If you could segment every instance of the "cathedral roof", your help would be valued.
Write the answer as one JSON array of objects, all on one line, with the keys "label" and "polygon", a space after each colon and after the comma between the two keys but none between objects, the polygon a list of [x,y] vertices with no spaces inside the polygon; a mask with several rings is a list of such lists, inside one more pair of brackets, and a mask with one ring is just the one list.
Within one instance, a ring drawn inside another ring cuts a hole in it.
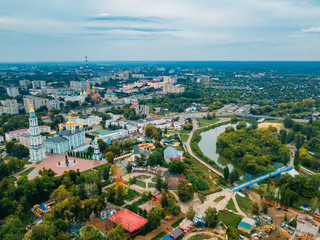
[{"label": "cathedral roof", "polygon": [[[74,134],[70,131],[72,130],[65,130],[60,132],[59,131],[59,135],[64,136],[70,136]],[[75,134],[76,134],[80,132],[79,129],[76,128],[75,131],[74,135]]]},{"label": "cathedral roof", "polygon": [[48,142],[50,142],[50,141],[54,143],[58,143],[67,141],[69,140],[63,137],[57,136],[58,137],[54,137],[50,139],[45,140]]}]

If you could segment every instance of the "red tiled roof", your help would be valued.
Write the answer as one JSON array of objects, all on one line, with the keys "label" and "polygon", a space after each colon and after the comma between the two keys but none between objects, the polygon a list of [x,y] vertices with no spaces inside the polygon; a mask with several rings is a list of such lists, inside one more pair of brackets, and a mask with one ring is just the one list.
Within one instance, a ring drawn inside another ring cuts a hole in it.
[{"label": "red tiled roof", "polygon": [[131,233],[138,229],[149,221],[136,214],[126,209],[123,209],[114,214],[109,217],[110,218],[108,219],[117,224],[122,224],[122,227],[126,230]]}]

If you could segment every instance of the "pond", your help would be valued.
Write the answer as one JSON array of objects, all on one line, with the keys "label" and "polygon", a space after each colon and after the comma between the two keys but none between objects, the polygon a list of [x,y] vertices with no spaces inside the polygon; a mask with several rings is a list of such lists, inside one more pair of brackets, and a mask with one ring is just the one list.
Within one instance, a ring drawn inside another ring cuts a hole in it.
[{"label": "pond", "polygon": [[201,140],[198,144],[199,147],[203,154],[208,157],[212,160],[219,166],[222,168],[228,166],[230,172],[235,168],[239,171],[240,175],[244,174],[244,171],[233,165],[232,162],[225,158],[220,156],[219,155],[216,151],[216,146],[217,138],[220,134],[224,132],[227,127],[231,126],[235,128],[236,129],[237,124],[233,124],[229,123],[230,124],[223,125],[207,131],[201,133]]}]

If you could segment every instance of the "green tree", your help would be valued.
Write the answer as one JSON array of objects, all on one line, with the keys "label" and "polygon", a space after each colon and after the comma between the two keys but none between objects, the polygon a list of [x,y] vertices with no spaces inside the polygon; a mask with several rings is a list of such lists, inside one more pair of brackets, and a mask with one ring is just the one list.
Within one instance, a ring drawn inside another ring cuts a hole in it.
[{"label": "green tree", "polygon": [[0,226],[0,239],[7,240],[19,240],[23,239],[25,232],[25,226],[21,220],[20,221],[19,217],[15,216],[12,215],[7,218],[6,219],[4,223]]},{"label": "green tree", "polygon": [[58,202],[62,202],[64,200],[68,198],[70,198],[70,194],[66,189],[64,185],[60,185],[53,193],[54,199],[56,203]]},{"label": "green tree", "polygon": [[170,173],[178,174],[182,174],[184,172],[185,166],[185,165],[181,160],[173,159],[169,164],[169,169],[168,169]]},{"label": "green tree", "polygon": [[187,181],[179,180],[178,187],[178,195],[179,199],[183,202],[188,201],[192,199],[194,195],[194,190],[192,186],[192,184]]},{"label": "green tree", "polygon": [[252,214],[257,215],[259,214],[259,207],[257,202],[253,202],[252,207]]},{"label": "green tree", "polygon": [[160,226],[161,221],[162,217],[163,219],[164,213],[161,207],[159,206],[154,208],[153,208],[149,211],[147,215],[147,219],[148,221],[147,226],[149,230],[152,230]]},{"label": "green tree", "polygon": [[156,180],[156,188],[159,192],[161,190],[163,181],[161,175],[161,171],[157,171],[155,176]]},{"label": "green tree", "polygon": [[212,207],[208,207],[205,212],[205,216],[204,219],[206,226],[206,227],[211,228],[215,228],[217,225],[219,221],[218,213],[217,212],[216,208]]},{"label": "green tree", "polygon": [[227,231],[227,233],[226,231],[229,240],[238,240],[239,238],[237,234],[237,229],[231,226],[228,226]]},{"label": "green tree", "polygon": [[242,129],[247,127],[246,122],[242,121],[241,123],[240,121],[236,127],[238,130]]},{"label": "green tree", "polygon": [[230,174],[229,179],[229,181],[232,185],[234,182],[239,180],[239,172],[235,169],[234,168]]},{"label": "green tree", "polygon": [[114,159],[114,155],[113,152],[109,151],[108,151],[105,156],[105,157],[108,162],[113,164]]},{"label": "green tree", "polygon": [[292,128],[292,127],[294,123],[295,122],[291,119],[292,118],[288,116],[286,117],[285,118],[283,124],[284,122],[284,127],[287,128]]},{"label": "green tree", "polygon": [[108,234],[107,240],[122,240],[124,239],[126,235],[123,228],[121,224],[118,224],[117,226],[109,231]]},{"label": "green tree", "polygon": [[281,129],[280,132],[280,142],[281,140],[282,144],[285,144],[286,143],[287,135],[287,131],[283,129]]},{"label": "green tree", "polygon": [[192,222],[195,216],[195,212],[194,209],[192,205],[191,204],[188,208],[187,213],[187,219],[191,220]]},{"label": "green tree", "polygon": [[181,211],[181,209],[179,205],[176,205],[175,201],[173,200],[175,199],[169,198],[168,201],[168,206],[167,208],[170,213],[175,216],[177,216]]},{"label": "green tree", "polygon": [[[103,240],[106,238],[92,225],[86,225],[84,230],[81,231],[82,235],[80,236],[80,240]],[[111,229],[110,233],[112,231]]]},{"label": "green tree", "polygon": [[229,168],[226,166],[224,169],[224,177],[226,181],[228,181],[229,175]]},{"label": "green tree", "polygon": [[45,223],[41,224],[39,224],[32,227],[32,231],[30,231],[24,236],[23,240],[51,240],[55,239],[55,230],[52,226],[52,225]]}]

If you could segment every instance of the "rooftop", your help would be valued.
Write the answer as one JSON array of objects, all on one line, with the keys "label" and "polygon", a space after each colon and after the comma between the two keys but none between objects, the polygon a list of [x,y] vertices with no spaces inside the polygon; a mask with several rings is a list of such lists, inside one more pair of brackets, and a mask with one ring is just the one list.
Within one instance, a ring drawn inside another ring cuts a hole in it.
[{"label": "rooftop", "polygon": [[122,227],[127,231],[131,233],[135,231],[141,227],[148,222],[147,220],[132,212],[126,209],[123,209],[114,214],[109,217],[110,218],[108,219],[117,224],[122,224]]}]

